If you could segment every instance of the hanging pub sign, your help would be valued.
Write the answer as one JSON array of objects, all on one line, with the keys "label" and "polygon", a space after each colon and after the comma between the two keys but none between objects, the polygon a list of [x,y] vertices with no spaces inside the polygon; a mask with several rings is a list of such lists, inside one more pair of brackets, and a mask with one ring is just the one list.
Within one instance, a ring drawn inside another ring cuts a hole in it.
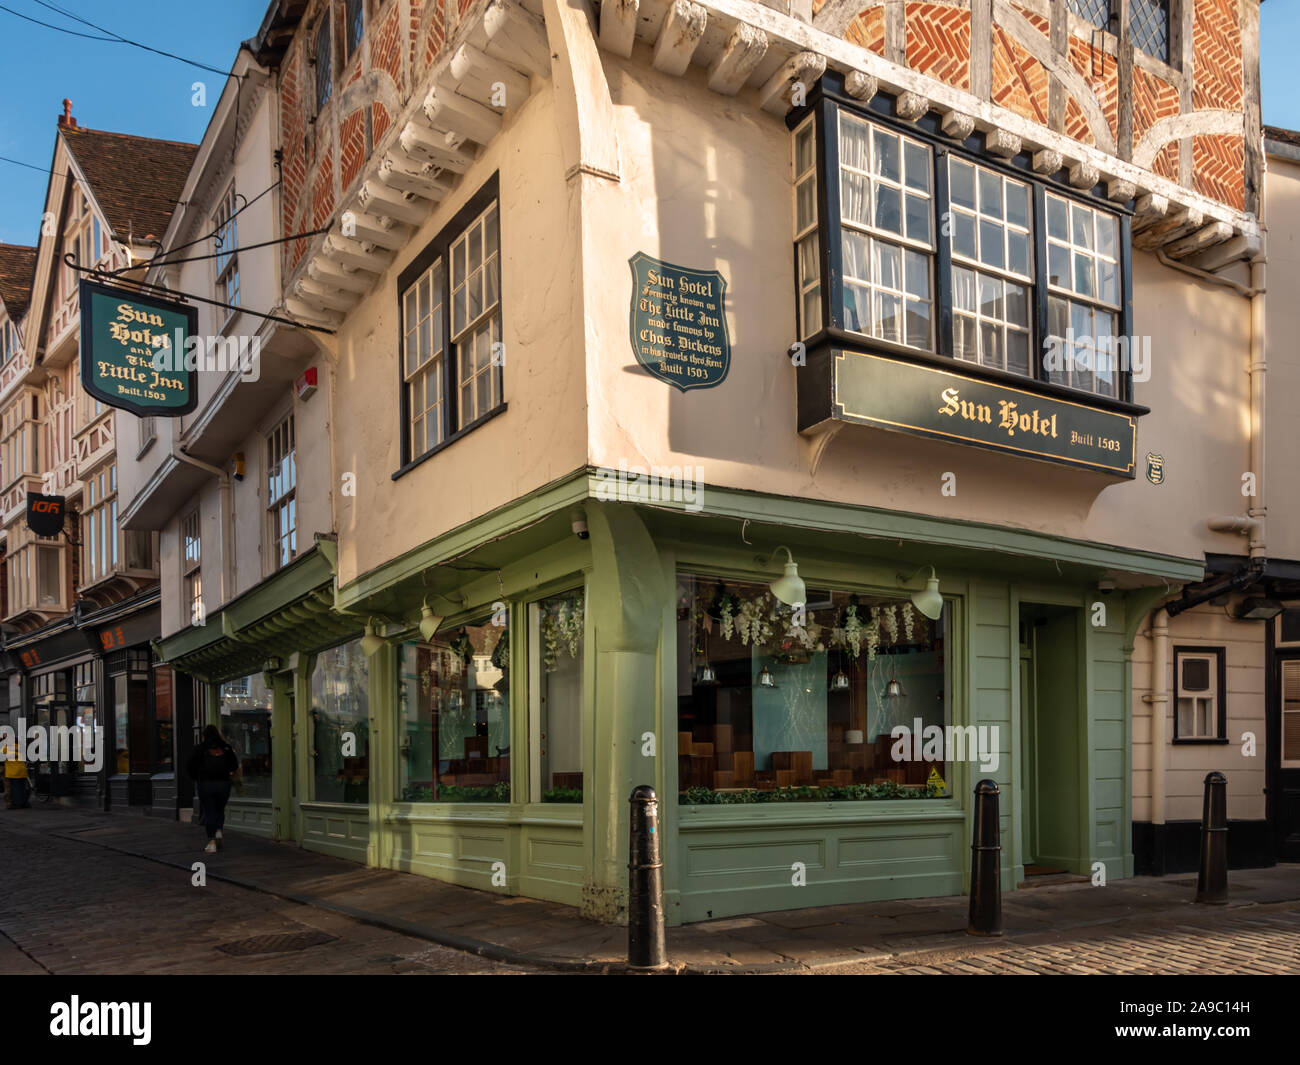
[{"label": "hanging pub sign", "polygon": [[693,270],[638,253],[629,260],[633,278],[630,324],[632,346],[638,363],[652,375],[684,391],[714,387],[726,378],[730,363],[730,347],[725,314],[726,281],[719,270]]},{"label": "hanging pub sign", "polygon": [[1045,395],[916,363],[849,350],[833,349],[821,386],[812,377],[806,390],[800,383],[800,429],[826,419],[872,426],[937,439],[961,442],[1034,458],[1134,478],[1137,420],[1131,415]]},{"label": "hanging pub sign", "polygon": [[142,416],[176,417],[192,412],[197,404],[197,373],[194,359],[187,359],[189,340],[197,335],[197,312],[195,307],[84,279],[80,284],[81,342],[81,381],[86,392],[103,403]]},{"label": "hanging pub sign", "polygon": [[39,536],[48,537],[56,536],[63,531],[66,509],[65,497],[39,494],[28,492],[26,519],[29,528]]}]

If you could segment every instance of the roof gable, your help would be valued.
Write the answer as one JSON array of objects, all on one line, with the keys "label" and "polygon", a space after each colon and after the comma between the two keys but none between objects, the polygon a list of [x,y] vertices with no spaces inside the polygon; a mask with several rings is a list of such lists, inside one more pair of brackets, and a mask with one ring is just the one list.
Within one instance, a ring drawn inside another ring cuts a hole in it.
[{"label": "roof gable", "polygon": [[34,276],[37,252],[35,247],[0,243],[0,297],[11,320],[16,323],[21,319],[29,304]]},{"label": "roof gable", "polygon": [[115,237],[122,241],[162,238],[198,149],[197,145],[75,127],[64,127],[59,130],[71,154],[93,192]]}]

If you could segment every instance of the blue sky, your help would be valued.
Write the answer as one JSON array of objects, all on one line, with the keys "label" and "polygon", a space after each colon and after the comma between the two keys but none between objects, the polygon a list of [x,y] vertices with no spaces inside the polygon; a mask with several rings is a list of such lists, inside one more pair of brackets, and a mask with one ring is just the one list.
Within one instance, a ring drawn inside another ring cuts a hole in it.
[{"label": "blue sky", "polygon": [[[49,166],[61,100],[68,96],[80,124],[94,128],[193,142],[200,141],[220,91],[220,76],[125,45],[75,38],[27,22],[0,10],[0,38],[5,52],[0,74],[0,154],[42,167]],[[227,71],[240,41],[256,34],[269,0],[50,0],[54,4],[122,35]],[[1300,130],[1300,77],[1294,56],[1300,41],[1300,1],[1266,0],[1261,9],[1263,112],[1265,123]],[[0,242],[35,244],[47,178],[46,174],[0,161]],[[6,8],[88,33],[95,32],[31,0],[2,0]],[[197,79],[206,81],[208,107],[193,107],[191,86]]]}]

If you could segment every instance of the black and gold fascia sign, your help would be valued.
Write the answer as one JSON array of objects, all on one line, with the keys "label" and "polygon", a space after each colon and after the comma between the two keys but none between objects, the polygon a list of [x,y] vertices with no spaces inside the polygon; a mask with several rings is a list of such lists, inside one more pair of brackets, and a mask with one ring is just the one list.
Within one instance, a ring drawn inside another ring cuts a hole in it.
[{"label": "black and gold fascia sign", "polygon": [[919,364],[839,349],[833,356],[834,419],[938,439],[959,441],[1020,455],[1133,478],[1137,424],[1134,416],[1058,399]]},{"label": "black and gold fascia sign", "polygon": [[629,260],[633,281],[630,321],[631,343],[638,363],[650,374],[684,392],[719,385],[728,375],[731,353],[725,313],[726,282],[720,271],[695,269],[679,266],[639,252]]}]

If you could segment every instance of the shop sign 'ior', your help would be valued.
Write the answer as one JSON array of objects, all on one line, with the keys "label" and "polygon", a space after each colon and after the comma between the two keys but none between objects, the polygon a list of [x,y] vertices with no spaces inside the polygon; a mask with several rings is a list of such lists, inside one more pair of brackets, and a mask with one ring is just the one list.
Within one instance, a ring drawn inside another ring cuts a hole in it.
[{"label": "shop sign 'ior'", "polygon": [[725,314],[726,281],[718,270],[692,270],[638,252],[629,260],[633,278],[631,309],[631,342],[638,363],[652,375],[684,391],[717,386],[728,374],[731,354]]},{"label": "shop sign 'ior'", "polygon": [[81,381],[86,392],[107,405],[142,416],[176,417],[192,412],[197,406],[197,370],[184,368],[187,341],[197,333],[197,312],[194,307],[83,279],[80,285],[81,339]]}]

